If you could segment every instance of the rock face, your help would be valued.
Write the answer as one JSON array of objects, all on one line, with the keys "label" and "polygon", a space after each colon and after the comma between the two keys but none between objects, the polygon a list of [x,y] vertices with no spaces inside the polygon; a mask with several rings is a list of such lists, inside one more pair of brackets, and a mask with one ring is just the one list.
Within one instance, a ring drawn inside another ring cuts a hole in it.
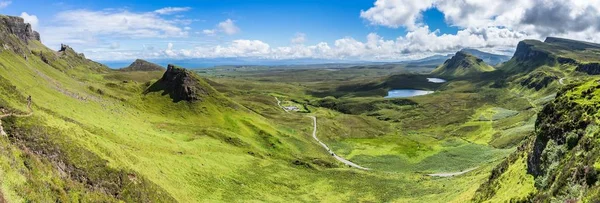
[{"label": "rock face", "polygon": [[11,16],[1,16],[0,18],[0,22],[1,26],[4,30],[3,31],[16,35],[18,38],[26,42],[30,40],[34,40],[41,41],[40,36],[38,32],[32,30],[32,28],[30,24],[29,23],[25,23],[23,18]]},{"label": "rock face", "polygon": [[136,59],[132,64],[125,68],[119,69],[121,71],[163,71],[166,69],[159,65],[140,59]]},{"label": "rock face", "polygon": [[584,64],[578,64],[576,71],[583,72],[584,72],[590,75],[600,75],[600,63],[588,63]]},{"label": "rock face", "polygon": [[195,74],[183,68],[179,67],[169,64],[165,73],[162,78],[148,88],[145,93],[163,91],[162,95],[170,95],[174,102],[185,101],[192,102],[197,101],[201,101],[203,98],[203,96],[208,96],[212,92],[210,87],[206,83],[201,81]]},{"label": "rock face", "polygon": [[527,61],[538,61],[540,60],[545,61],[546,59],[553,58],[551,54],[551,53],[541,50],[535,49],[534,47],[535,45],[528,40],[524,40],[526,41],[521,41],[517,46],[517,48],[513,58],[520,62]]}]

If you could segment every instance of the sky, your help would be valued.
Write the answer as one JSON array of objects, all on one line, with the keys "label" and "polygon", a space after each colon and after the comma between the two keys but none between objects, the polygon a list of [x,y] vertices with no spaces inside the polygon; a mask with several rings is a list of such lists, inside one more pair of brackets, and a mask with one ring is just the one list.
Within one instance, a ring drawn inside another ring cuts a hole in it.
[{"label": "sky", "polygon": [[415,59],[433,55],[453,53],[463,48],[474,48],[493,53],[511,55],[519,41],[526,39],[543,40],[547,35],[596,42],[600,42],[600,0],[434,0],[220,0],[183,0],[173,1],[151,0],[112,0],[92,1],[70,0],[55,1],[47,0],[0,0],[0,14],[21,16],[41,34],[42,42],[50,48],[58,49],[64,43],[83,53],[89,58],[101,61],[119,61],[139,58],[147,59],[255,58],[264,60],[299,59],[323,59],[365,61],[394,61]]}]

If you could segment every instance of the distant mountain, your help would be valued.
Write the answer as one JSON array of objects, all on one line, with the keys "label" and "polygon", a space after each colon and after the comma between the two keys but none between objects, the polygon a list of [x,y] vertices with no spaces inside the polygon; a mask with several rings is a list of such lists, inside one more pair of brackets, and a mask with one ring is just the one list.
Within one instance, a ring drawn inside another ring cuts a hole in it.
[{"label": "distant mountain", "polygon": [[[495,54],[485,52],[475,49],[471,49],[468,48],[460,50],[467,53],[468,53],[481,59],[486,63],[490,65],[495,66],[507,61],[511,58],[510,56]],[[415,65],[420,66],[437,66],[444,63],[447,60],[454,56],[454,54],[450,54],[446,55],[435,55],[427,57],[421,59],[406,61],[401,62],[401,64]]]},{"label": "distant mountain", "polygon": [[474,56],[464,51],[459,51],[451,58],[447,60],[441,65],[432,72],[432,74],[440,76],[453,77],[457,77],[475,74],[478,73],[493,71],[494,68],[487,64],[481,59]]},{"label": "distant mountain", "polygon": [[475,49],[462,49],[461,51],[467,52],[468,53],[481,59],[488,64],[494,66],[507,61],[511,58],[510,56],[494,54],[485,52]]},{"label": "distant mountain", "polygon": [[129,66],[125,68],[119,69],[121,71],[163,71],[166,69],[163,67],[158,65],[141,59],[137,59],[131,64]]}]

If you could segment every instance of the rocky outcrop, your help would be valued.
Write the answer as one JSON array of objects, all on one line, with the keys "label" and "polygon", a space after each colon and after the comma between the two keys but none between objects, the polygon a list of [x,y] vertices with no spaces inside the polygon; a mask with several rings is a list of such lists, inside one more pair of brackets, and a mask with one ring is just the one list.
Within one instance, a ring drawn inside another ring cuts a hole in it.
[{"label": "rocky outcrop", "polygon": [[204,96],[208,96],[214,91],[205,81],[200,81],[201,79],[192,72],[180,67],[173,65],[169,64],[166,71],[162,77],[162,78],[148,88],[145,93],[156,92],[162,91],[162,95],[168,95],[172,98],[174,102],[185,101],[192,102],[197,101],[201,101]]},{"label": "rocky outcrop", "polygon": [[600,75],[600,63],[588,63],[584,64],[578,64],[576,71],[580,72],[584,72],[590,75]]},{"label": "rocky outcrop", "polygon": [[132,64],[125,68],[119,69],[121,71],[163,71],[166,69],[159,65],[140,59],[136,59]]},{"label": "rocky outcrop", "polygon": [[25,23],[23,18],[11,16],[1,16],[0,19],[0,26],[4,29],[1,31],[16,35],[18,38],[27,43],[28,41],[33,40],[40,41],[40,34],[32,29],[31,24],[27,23]]},{"label": "rocky outcrop", "polygon": [[530,89],[534,89],[538,91],[549,86],[552,82],[559,80],[560,79],[556,76],[543,71],[535,71],[531,73],[530,73],[525,79],[520,82],[521,85]]},{"label": "rocky outcrop", "polygon": [[529,61],[547,61],[548,59],[552,59],[554,58],[551,53],[543,50],[537,49],[536,49],[534,44],[532,40],[526,40],[518,43],[516,51],[513,57],[513,59],[515,59],[520,62]]},{"label": "rocky outcrop", "polygon": [[577,64],[577,61],[573,59],[570,58],[560,57],[557,59],[558,63],[563,64]]}]

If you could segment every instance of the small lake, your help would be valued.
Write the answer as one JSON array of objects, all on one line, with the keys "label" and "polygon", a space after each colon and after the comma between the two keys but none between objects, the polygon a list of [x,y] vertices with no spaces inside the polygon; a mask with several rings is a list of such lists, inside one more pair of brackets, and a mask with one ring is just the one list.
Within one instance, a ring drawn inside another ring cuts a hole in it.
[{"label": "small lake", "polygon": [[388,95],[384,98],[405,98],[424,95],[430,94],[435,92],[434,91],[430,91],[413,89],[395,89],[397,90],[392,90],[388,91]]},{"label": "small lake", "polygon": [[446,80],[439,78],[427,78],[428,82],[433,83],[443,83],[447,82]]}]

